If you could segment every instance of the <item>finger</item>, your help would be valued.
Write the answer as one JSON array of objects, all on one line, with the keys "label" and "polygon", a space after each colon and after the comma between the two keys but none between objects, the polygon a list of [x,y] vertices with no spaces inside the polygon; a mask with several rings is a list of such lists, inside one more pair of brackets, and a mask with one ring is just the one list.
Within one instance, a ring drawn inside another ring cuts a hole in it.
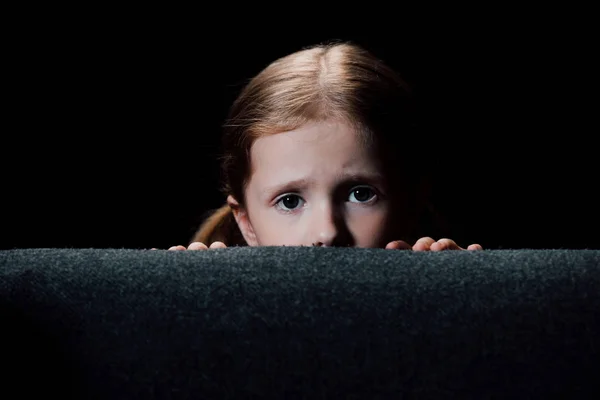
[{"label": "finger", "polygon": [[398,241],[393,241],[389,243],[386,245],[385,249],[392,250],[411,250],[411,246],[406,242],[401,240],[396,240]]},{"label": "finger", "polygon": [[415,243],[412,248],[415,251],[429,251],[432,244],[436,241],[430,237],[424,237],[419,239],[415,242]]},{"label": "finger", "polygon": [[227,247],[223,242],[217,241],[215,242],[214,242],[210,245],[210,249],[225,248]]},{"label": "finger", "polygon": [[186,248],[184,246],[180,245],[176,246],[173,246],[168,249],[170,251],[179,251],[186,250]]},{"label": "finger", "polygon": [[188,246],[188,250],[207,250],[208,248],[204,243],[200,242],[193,242]]},{"label": "finger", "polygon": [[443,238],[432,244],[430,248],[433,251],[454,250],[463,250],[456,243],[456,242],[450,239],[444,238]]},{"label": "finger", "polygon": [[443,238],[432,244],[430,248],[433,251],[454,250],[463,250],[462,248],[457,245],[455,241],[451,240],[452,239]]},{"label": "finger", "polygon": [[472,244],[468,246],[467,250],[483,250],[482,246],[478,244]]}]

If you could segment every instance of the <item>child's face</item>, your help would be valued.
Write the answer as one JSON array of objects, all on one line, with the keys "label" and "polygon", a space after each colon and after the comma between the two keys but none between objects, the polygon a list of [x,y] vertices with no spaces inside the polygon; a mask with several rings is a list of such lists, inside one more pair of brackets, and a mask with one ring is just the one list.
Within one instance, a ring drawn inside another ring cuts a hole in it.
[{"label": "child's face", "polygon": [[251,149],[252,173],[245,192],[246,208],[237,216],[238,224],[249,246],[310,246],[319,242],[328,246],[383,247],[386,240],[385,233],[391,218],[391,202],[375,152],[363,145],[352,128],[345,124],[333,121],[310,124],[295,130],[259,138],[254,143]]}]

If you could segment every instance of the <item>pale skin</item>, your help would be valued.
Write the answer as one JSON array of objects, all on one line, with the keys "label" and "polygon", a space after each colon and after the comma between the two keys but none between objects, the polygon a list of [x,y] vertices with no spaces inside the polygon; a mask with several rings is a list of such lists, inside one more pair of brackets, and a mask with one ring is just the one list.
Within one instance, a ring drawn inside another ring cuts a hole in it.
[{"label": "pale skin", "polygon": [[[422,251],[463,250],[482,250],[480,244],[472,244],[465,248],[446,238],[435,240],[430,237],[423,237],[412,245],[402,240],[389,241],[385,233],[396,204],[390,196],[375,152],[363,145],[355,132],[349,125],[339,121],[325,121],[306,125],[295,130],[258,138],[251,147],[251,177],[245,189],[245,205],[241,206],[239,202],[230,195],[227,199],[241,232],[249,246],[338,246],[395,249]],[[225,248],[225,243],[215,242],[209,245],[195,241],[188,246],[173,246],[168,250],[201,250]]]}]

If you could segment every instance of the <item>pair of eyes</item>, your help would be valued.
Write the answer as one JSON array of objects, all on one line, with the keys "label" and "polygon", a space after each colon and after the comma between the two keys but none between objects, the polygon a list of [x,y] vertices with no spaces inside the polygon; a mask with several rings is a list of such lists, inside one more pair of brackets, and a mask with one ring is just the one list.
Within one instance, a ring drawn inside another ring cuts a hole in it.
[{"label": "pair of eyes", "polygon": [[[354,187],[350,192],[348,196],[348,201],[354,203],[367,203],[371,201],[375,198],[376,194],[375,190],[368,186],[361,186],[357,187]],[[276,206],[283,211],[287,212],[296,210],[303,204],[304,200],[298,194],[286,194],[277,199]]]}]

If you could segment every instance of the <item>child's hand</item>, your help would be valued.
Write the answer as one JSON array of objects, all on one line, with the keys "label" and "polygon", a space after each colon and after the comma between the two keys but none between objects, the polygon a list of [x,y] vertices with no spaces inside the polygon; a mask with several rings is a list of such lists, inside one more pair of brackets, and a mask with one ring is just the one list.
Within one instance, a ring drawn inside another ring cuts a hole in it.
[{"label": "child's hand", "polygon": [[467,247],[467,249],[464,249],[457,245],[453,240],[445,238],[436,241],[430,237],[424,237],[417,240],[415,244],[411,246],[406,242],[400,240],[391,242],[386,245],[385,249],[396,249],[420,251],[432,251],[453,250],[482,250],[482,246],[478,244],[472,244]]},{"label": "child's hand", "polygon": [[[209,246],[206,246],[204,243],[200,242],[194,242],[190,244],[186,249],[186,247],[181,245],[171,247],[167,250],[171,251],[192,250],[204,250],[220,248],[224,248],[228,247],[222,242],[218,241],[214,242]],[[156,250],[156,248],[152,248],[152,250]]]}]

